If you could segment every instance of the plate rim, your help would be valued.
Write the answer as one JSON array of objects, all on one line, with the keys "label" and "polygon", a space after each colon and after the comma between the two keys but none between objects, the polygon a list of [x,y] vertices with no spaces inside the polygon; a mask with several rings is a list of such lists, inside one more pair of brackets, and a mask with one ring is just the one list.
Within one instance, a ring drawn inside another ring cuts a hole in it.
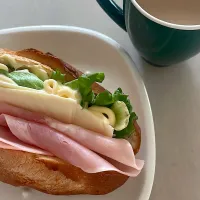
[{"label": "plate rim", "polygon": [[148,200],[150,197],[153,186],[154,178],[155,174],[156,158],[156,151],[155,132],[153,116],[151,107],[147,91],[144,83],[141,76],[140,75],[135,63],[127,52],[121,45],[111,38],[110,37],[103,34],[94,30],[89,29],[75,26],[52,25],[51,25],[38,25],[34,26],[23,26],[11,28],[1,29],[0,32],[0,36],[6,34],[18,33],[27,32],[53,31],[70,32],[76,32],[94,37],[106,43],[115,49],[123,58],[126,61],[127,65],[132,72],[134,77],[136,78],[136,82],[140,85],[138,87],[142,89],[143,90],[143,94],[142,94],[145,98],[145,114],[147,111],[148,115],[148,127],[150,128],[149,132],[151,132],[151,137],[149,137],[153,146],[151,153],[151,160],[154,160],[153,161],[150,165],[148,170],[152,171],[151,172],[146,181],[144,184],[142,191],[143,191],[142,195],[140,195],[139,200]]}]

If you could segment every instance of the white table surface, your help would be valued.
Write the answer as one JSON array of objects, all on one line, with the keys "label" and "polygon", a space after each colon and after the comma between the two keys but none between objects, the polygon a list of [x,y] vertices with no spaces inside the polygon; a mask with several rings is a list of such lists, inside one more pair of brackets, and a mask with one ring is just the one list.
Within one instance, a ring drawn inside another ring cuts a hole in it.
[{"label": "white table surface", "polygon": [[36,25],[70,25],[83,27],[95,30],[107,35],[115,40],[123,46],[129,53],[136,64],[145,83],[150,99],[154,117],[156,134],[157,152],[157,162],[155,180],[151,200],[169,200],[174,199],[179,200],[200,200],[200,194],[200,129],[200,56],[197,56],[185,62],[172,67],[162,68],[152,67],[141,60],[131,43],[128,35],[115,24],[103,11],[98,5],[95,0],[6,0],[0,0],[1,5],[0,20],[0,29],[19,26]]}]

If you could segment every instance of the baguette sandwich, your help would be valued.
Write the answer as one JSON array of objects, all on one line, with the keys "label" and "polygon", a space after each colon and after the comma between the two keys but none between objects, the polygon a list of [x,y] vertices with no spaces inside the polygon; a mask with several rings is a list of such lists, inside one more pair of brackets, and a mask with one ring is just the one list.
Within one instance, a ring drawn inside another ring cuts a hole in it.
[{"label": "baguette sandwich", "polygon": [[141,137],[141,133],[140,128],[137,123],[137,116],[134,112],[127,94],[126,96],[119,87],[113,94],[99,85],[104,79],[104,73],[85,74],[59,59],[50,53],[44,53],[34,49],[27,49],[19,51],[12,51],[5,49],[0,49],[0,181],[15,186],[20,186],[29,187],[45,193],[56,195],[67,195],[86,194],[99,195],[106,194],[113,191],[125,183],[129,177],[136,177],[141,171],[145,161],[134,158],[140,149]]}]

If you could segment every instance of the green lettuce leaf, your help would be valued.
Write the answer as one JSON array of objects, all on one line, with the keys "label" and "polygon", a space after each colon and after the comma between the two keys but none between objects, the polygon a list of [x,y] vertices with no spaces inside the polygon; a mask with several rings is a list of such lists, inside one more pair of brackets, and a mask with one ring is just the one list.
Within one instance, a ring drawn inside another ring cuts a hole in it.
[{"label": "green lettuce leaf", "polygon": [[0,69],[0,74],[2,74],[8,77],[9,72],[5,71],[7,70]]},{"label": "green lettuce leaf", "polygon": [[56,71],[53,71],[51,77],[51,79],[53,79],[59,82],[64,83],[65,81],[65,74],[62,74],[57,68]]},{"label": "green lettuce leaf", "polygon": [[101,83],[104,79],[105,77],[104,73],[95,73],[93,74],[84,74],[79,77],[79,78],[74,80],[70,82],[65,83],[65,85],[70,87],[71,88],[80,92],[82,98],[81,105],[84,107],[86,107],[86,105],[93,104],[94,98],[95,100],[95,95],[93,91],[92,90],[92,84],[96,82],[97,82]]},{"label": "green lettuce leaf", "polygon": [[4,74],[6,76],[10,78],[17,84],[20,86],[21,86],[34,89],[39,90],[43,89],[44,85],[43,87],[43,81],[41,80],[35,75],[29,72],[26,72],[22,70],[23,71],[14,71],[10,73],[4,70],[0,70],[0,74]]},{"label": "green lettuce leaf", "polygon": [[113,94],[108,91],[104,91],[104,92],[97,94],[96,97],[93,102],[94,105],[103,106],[108,106],[112,105],[115,101],[113,97]]},{"label": "green lettuce leaf", "polygon": [[93,104],[100,106],[108,106],[108,107],[110,106],[117,101],[123,101],[126,105],[129,111],[130,114],[132,112],[132,108],[129,98],[128,100],[128,95],[126,95],[123,93],[121,88],[118,88],[113,94],[108,91],[105,91],[97,95],[95,99],[94,100]]}]

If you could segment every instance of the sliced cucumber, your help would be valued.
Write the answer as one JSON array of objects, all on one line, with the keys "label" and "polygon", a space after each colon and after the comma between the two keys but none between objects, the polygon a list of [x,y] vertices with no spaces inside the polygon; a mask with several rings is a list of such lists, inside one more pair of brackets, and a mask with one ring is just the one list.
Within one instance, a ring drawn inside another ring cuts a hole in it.
[{"label": "sliced cucumber", "polygon": [[116,121],[114,128],[116,131],[120,131],[127,127],[128,125],[130,116],[129,111],[125,103],[121,101],[116,101],[112,106],[111,108],[114,113],[115,113]]}]

